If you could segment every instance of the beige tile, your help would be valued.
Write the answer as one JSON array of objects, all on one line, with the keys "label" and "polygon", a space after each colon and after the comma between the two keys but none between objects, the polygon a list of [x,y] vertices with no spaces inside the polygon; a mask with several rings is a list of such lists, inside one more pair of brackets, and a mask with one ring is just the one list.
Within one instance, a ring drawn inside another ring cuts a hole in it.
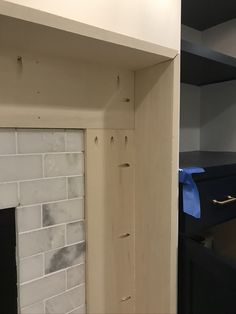
[{"label": "beige tile", "polygon": [[10,207],[14,207],[18,206],[19,201],[18,199],[17,184],[15,183],[10,183],[8,184],[0,184],[0,209],[2,209]]},{"label": "beige tile", "polygon": [[87,306],[83,305],[79,307],[78,308],[68,313],[69,314],[86,314],[86,307]]},{"label": "beige tile", "polygon": [[66,313],[72,310],[77,308],[85,302],[85,289],[84,285],[82,285],[64,293],[51,299],[46,301],[46,313],[51,314]]},{"label": "beige tile", "polygon": [[28,205],[36,203],[43,203],[53,201],[62,200],[66,198],[66,179],[64,178],[58,178],[56,179],[44,179],[31,181],[21,182],[20,185],[20,197],[21,205]]},{"label": "beige tile", "polygon": [[44,226],[48,226],[61,223],[84,219],[84,200],[82,199],[74,199],[72,200],[62,201],[54,203],[44,204],[43,207],[43,224]]},{"label": "beige tile", "polygon": [[65,152],[65,135],[63,130],[49,130],[43,129],[45,130],[35,129],[19,129],[18,132],[18,147],[19,153],[35,153],[58,152]]},{"label": "beige tile", "polygon": [[44,161],[45,169],[45,176],[47,177],[66,176],[75,175],[79,175],[84,173],[84,155],[81,153],[67,153],[63,154],[49,154],[45,156],[45,163]]},{"label": "beige tile", "polygon": [[16,152],[16,141],[15,130],[13,129],[1,129],[0,132],[0,155],[11,154],[15,154]]},{"label": "beige tile", "polygon": [[67,244],[71,244],[85,240],[85,236],[84,221],[77,221],[79,222],[75,222],[67,224],[66,228],[67,236]]},{"label": "beige tile", "polygon": [[65,272],[63,271],[34,281],[24,284],[20,286],[20,301],[21,307],[25,307],[30,305],[41,301],[45,299],[61,293],[65,290],[65,282],[66,278],[65,276]]},{"label": "beige tile", "polygon": [[50,273],[79,264],[84,263],[85,259],[85,243],[79,243],[77,244],[61,248],[56,250],[50,251],[45,253],[45,270],[46,274]]},{"label": "beige tile", "polygon": [[56,226],[58,227],[47,228],[36,231],[24,233],[19,235],[19,254],[21,258],[25,257],[40,253],[46,251],[61,247],[65,245],[65,227],[63,226]]},{"label": "beige tile", "polygon": [[84,151],[84,131],[82,130],[67,130],[66,133],[66,151],[71,152],[80,152]]},{"label": "beige tile", "polygon": [[44,308],[44,303],[42,302],[38,303],[32,305],[28,307],[22,308],[21,310],[21,314],[43,314],[45,313]]},{"label": "beige tile", "polygon": [[20,259],[20,265],[19,270],[20,268],[20,281],[21,283],[35,279],[39,277],[43,276],[43,266],[44,268],[43,261],[43,255],[41,254],[22,259]]},{"label": "beige tile", "polygon": [[23,180],[27,180],[32,179],[41,178],[43,174],[42,165],[42,158],[40,155],[36,155],[26,156],[16,155],[18,156],[1,156],[0,159],[0,182],[5,182]]},{"label": "beige tile", "polygon": [[18,207],[17,210],[17,222],[18,232],[22,232],[34,229],[37,229],[41,227],[41,205],[34,205],[36,206],[22,207]]},{"label": "beige tile", "polygon": [[69,289],[79,285],[85,282],[85,264],[80,264],[82,265],[79,265],[72,267],[67,270],[67,288]]},{"label": "beige tile", "polygon": [[76,177],[72,177],[68,178],[68,198],[70,198],[83,197],[84,195],[84,177],[82,176],[78,176]]}]

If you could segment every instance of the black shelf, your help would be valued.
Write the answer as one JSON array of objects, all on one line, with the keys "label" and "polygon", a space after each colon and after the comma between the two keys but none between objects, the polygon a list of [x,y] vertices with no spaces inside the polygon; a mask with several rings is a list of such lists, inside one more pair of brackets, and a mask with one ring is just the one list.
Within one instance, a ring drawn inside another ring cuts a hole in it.
[{"label": "black shelf", "polygon": [[220,53],[199,45],[194,44],[184,40],[182,40],[181,55],[181,82],[184,83],[200,86],[210,84],[233,80],[236,80],[236,58]]},{"label": "black shelf", "polygon": [[183,24],[196,29],[202,31],[209,28],[232,19],[236,18],[236,0],[182,0],[182,24]]}]

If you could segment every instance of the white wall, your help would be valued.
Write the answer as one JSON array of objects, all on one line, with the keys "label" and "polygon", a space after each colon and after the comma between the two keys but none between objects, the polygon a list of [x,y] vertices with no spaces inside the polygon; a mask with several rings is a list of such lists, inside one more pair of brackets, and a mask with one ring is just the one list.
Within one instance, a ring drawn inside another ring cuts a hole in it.
[{"label": "white wall", "polygon": [[201,150],[220,151],[236,151],[236,80],[228,82],[206,86],[201,88]]},{"label": "white wall", "polygon": [[91,25],[107,30],[125,35],[160,45],[179,50],[180,46],[180,16],[181,0],[9,0],[3,2],[13,3],[43,11]]},{"label": "white wall", "polygon": [[202,38],[204,45],[205,45],[213,49],[226,54],[236,57],[236,19],[221,24],[211,28],[207,30],[202,33]]},{"label": "white wall", "polygon": [[202,32],[194,29],[185,25],[181,25],[181,38],[188,41],[198,44],[202,44]]},{"label": "white wall", "polygon": [[192,85],[185,84],[181,84],[181,106],[180,123],[181,127],[180,132],[180,152],[189,151],[194,151],[200,149],[200,88]]}]

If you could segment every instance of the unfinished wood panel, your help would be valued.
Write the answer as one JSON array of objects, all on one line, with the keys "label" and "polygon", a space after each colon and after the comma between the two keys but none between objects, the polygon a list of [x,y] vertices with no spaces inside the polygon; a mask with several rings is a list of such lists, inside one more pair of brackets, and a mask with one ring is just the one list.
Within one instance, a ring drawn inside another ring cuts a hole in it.
[{"label": "unfinished wood panel", "polygon": [[[145,42],[129,37],[109,32],[73,21],[69,21],[62,18],[62,26],[65,26],[66,31],[47,26],[53,26],[53,21],[60,19],[60,17],[56,17],[50,14],[46,14],[49,22],[44,25],[39,25],[37,20],[32,19],[35,23],[27,22],[23,20],[0,15],[0,38],[2,46],[10,44],[16,47],[26,48],[32,52],[37,53],[38,52],[53,56],[61,56],[77,60],[82,59],[92,62],[96,62],[105,65],[121,67],[126,69],[133,70],[156,64],[174,57],[178,52],[175,50]],[[27,19],[31,15],[28,9],[23,16]],[[2,11],[2,2],[0,2],[0,14]],[[15,13],[17,11],[11,11],[10,15]],[[43,12],[38,11],[37,14],[41,15]],[[68,27],[72,23],[72,28]]]},{"label": "unfinished wood panel", "polygon": [[153,313],[158,314],[169,313],[176,313],[177,277],[177,209],[178,199],[177,195],[178,187],[177,181],[178,167],[179,97],[179,57],[174,60],[136,73],[135,86],[136,111],[135,116],[135,241],[136,245],[135,249],[136,307],[136,313]]},{"label": "unfinished wood panel", "polygon": [[87,297],[88,313],[93,314],[97,313],[104,314],[125,314],[134,313],[134,180],[133,131],[107,130],[87,130],[86,135],[86,209],[87,235]]},{"label": "unfinished wood panel", "polygon": [[39,54],[29,54],[21,49],[12,47],[12,50],[1,50],[0,55],[0,127],[21,127],[44,128],[117,128],[122,129],[133,128],[134,124],[134,73],[131,71],[91,63],[87,63],[82,60],[74,62],[69,59],[50,57]]}]

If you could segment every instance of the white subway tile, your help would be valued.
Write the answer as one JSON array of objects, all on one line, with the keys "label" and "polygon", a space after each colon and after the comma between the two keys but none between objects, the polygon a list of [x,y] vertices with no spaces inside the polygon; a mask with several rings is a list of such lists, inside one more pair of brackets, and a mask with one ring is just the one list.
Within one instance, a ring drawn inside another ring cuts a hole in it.
[{"label": "white subway tile", "polygon": [[74,199],[72,200],[62,201],[54,203],[44,204],[43,207],[43,224],[44,226],[48,226],[65,222],[69,222],[77,220],[81,220],[84,219],[84,200],[82,199]]},{"label": "white subway tile", "polygon": [[44,303],[42,302],[38,303],[37,303],[27,307],[21,309],[21,314],[43,314],[45,313],[44,308]]},{"label": "white subway tile", "polygon": [[46,251],[54,249],[59,247],[63,247],[65,244],[65,227],[63,226],[59,226],[55,227],[47,228],[36,231],[24,233],[19,235],[19,239],[18,243],[19,247],[19,254],[21,258],[25,257],[40,253]]},{"label": "white subway tile", "polygon": [[69,152],[80,152],[84,151],[84,131],[82,130],[67,130],[66,133],[66,150]]},{"label": "white subway tile", "polygon": [[[63,292],[65,289],[65,283],[66,279],[65,276],[65,272],[63,271],[34,281],[21,285],[20,290],[20,301],[21,307],[25,307],[51,297],[58,294]],[[61,313],[60,311],[57,313]]]},{"label": "white subway tile", "polygon": [[0,184],[0,209],[2,209],[10,207],[15,207],[17,206],[19,201],[18,198],[18,192],[17,183],[10,183],[8,184]]},{"label": "white subway tile", "polygon": [[45,163],[44,161],[45,169],[45,176],[47,177],[66,176],[75,175],[79,175],[84,173],[84,155],[81,153],[67,153],[63,154],[49,154],[45,156]]},{"label": "white subway tile", "polygon": [[67,244],[71,244],[85,240],[85,236],[84,221],[77,221],[79,222],[75,222],[67,224],[66,228],[67,236]]},{"label": "white subway tile", "polygon": [[13,129],[1,129],[0,132],[0,155],[11,154],[15,154],[16,152],[16,141],[15,130]]},{"label": "white subway tile", "polygon": [[21,180],[25,180],[32,179],[41,178],[43,174],[42,163],[42,157],[40,156],[35,155],[29,156],[22,156],[19,155],[15,156],[1,156],[0,159],[0,182],[16,181]]},{"label": "white subway tile", "polygon": [[85,264],[80,264],[82,265],[79,265],[72,267],[67,270],[67,288],[69,289],[79,285],[85,282]]},{"label": "white subway tile", "polygon": [[34,229],[37,229],[41,227],[41,205],[34,205],[36,206],[22,207],[18,207],[17,210],[17,220],[18,232],[22,232],[27,231]]},{"label": "white subway tile", "polygon": [[26,258],[20,260],[20,281],[21,283],[32,280],[39,277],[43,276],[43,255],[41,254]]},{"label": "white subway tile", "polygon": [[19,129],[18,132],[18,149],[19,153],[35,153],[58,152],[65,152],[65,134],[63,130],[49,130],[43,129],[45,130],[35,129]]},{"label": "white subway tile", "polygon": [[71,198],[82,197],[84,196],[84,177],[82,176],[79,176],[75,177],[69,177],[68,180],[68,196],[71,200]]},{"label": "white subway tile", "polygon": [[72,310],[77,308],[85,302],[85,289],[84,285],[77,287],[60,295],[50,299],[46,301],[46,313],[51,314],[53,314],[66,313]]},{"label": "white subway tile", "polygon": [[43,203],[53,201],[62,200],[66,198],[66,179],[64,178],[57,178],[55,179],[44,179],[31,181],[21,182],[20,185],[20,199],[21,205],[28,205],[36,203]]}]

